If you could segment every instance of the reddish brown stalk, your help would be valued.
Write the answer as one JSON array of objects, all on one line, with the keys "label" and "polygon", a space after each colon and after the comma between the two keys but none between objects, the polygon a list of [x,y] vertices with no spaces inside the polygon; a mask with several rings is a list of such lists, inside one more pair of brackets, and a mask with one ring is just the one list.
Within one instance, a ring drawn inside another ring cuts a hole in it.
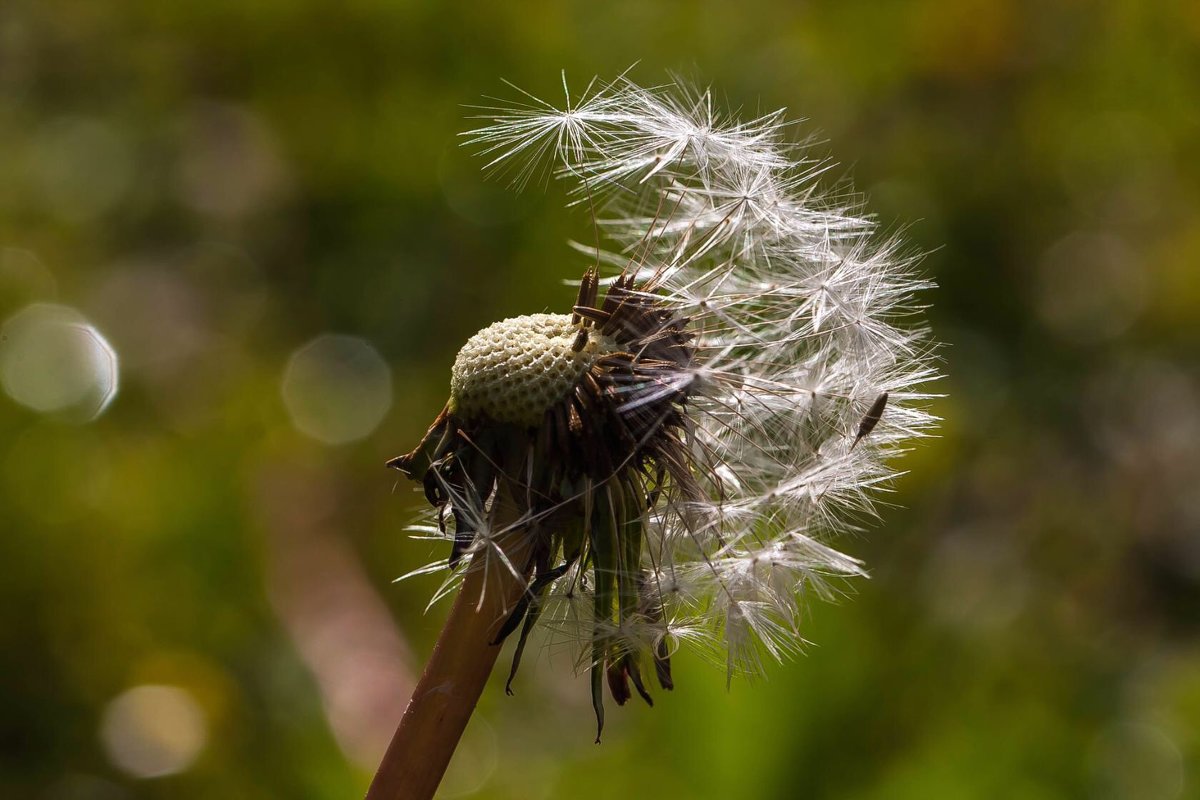
[{"label": "reddish brown stalk", "polygon": [[[367,800],[427,800],[433,797],[490,674],[501,647],[491,643],[524,590],[527,582],[493,560],[492,569],[469,569],[425,669],[367,793]],[[510,562],[520,569],[529,563],[528,538],[524,529],[516,526],[497,540]],[[493,507],[493,530],[500,530],[512,524],[516,514],[512,501],[500,502],[499,491]]]}]

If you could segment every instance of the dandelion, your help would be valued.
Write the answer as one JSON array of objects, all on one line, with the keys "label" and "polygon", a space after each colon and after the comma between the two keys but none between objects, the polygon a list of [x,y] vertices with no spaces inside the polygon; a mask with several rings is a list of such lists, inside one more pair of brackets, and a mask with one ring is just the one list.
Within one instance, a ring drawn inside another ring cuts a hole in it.
[{"label": "dandelion", "polygon": [[[894,474],[886,462],[933,423],[921,403],[936,372],[915,296],[927,286],[895,240],[883,240],[850,199],[821,194],[817,184],[829,165],[789,142],[782,110],[743,123],[716,111],[710,94],[678,83],[646,90],[623,78],[590,88],[560,109],[523,92],[520,101],[484,110],[489,122],[466,135],[494,170],[507,170],[518,187],[550,173],[570,182],[573,199],[591,210],[608,249],[598,247],[569,313],[527,315],[491,324],[469,339],[452,365],[449,400],[416,450],[389,463],[423,485],[434,514],[422,534],[448,539],[449,557],[418,572],[451,569],[439,597],[458,588],[458,600],[440,645],[455,651],[425,679],[457,688],[464,658],[488,673],[504,638],[516,636],[509,691],[532,629],[543,625],[552,642],[578,647],[578,665],[590,673],[597,742],[604,725],[605,690],[619,706],[635,693],[652,704],[652,682],[667,691],[675,684],[670,656],[684,645],[719,658],[730,678],[801,649],[800,603],[806,591],[830,597],[841,579],[865,574],[861,563],[828,544],[837,534],[859,529],[875,512],[876,495]],[[402,724],[393,748],[428,751]],[[406,717],[419,715],[422,688]],[[468,717],[481,685],[464,702]],[[455,649],[471,635],[476,649]]]}]

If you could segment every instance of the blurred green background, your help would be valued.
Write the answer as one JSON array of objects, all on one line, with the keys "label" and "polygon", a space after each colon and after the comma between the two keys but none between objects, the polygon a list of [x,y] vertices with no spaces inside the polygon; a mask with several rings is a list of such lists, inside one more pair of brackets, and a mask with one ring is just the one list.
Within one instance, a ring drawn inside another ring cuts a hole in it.
[{"label": "blurred green background", "polygon": [[[517,195],[479,175],[480,161],[456,145],[471,103],[508,91],[500,78],[558,100],[560,68],[576,87],[627,68],[644,84],[681,69],[748,113],[787,105],[863,193],[886,231],[903,230],[940,286],[925,296],[945,360],[940,434],[908,456],[881,528],[841,545],[873,570],[844,603],[809,605],[806,656],[725,691],[724,674],[691,657],[676,664],[676,692],[611,714],[604,744],[593,746],[587,691],[564,658],[529,661],[511,699],[490,685],[444,786],[445,798],[1200,798],[1200,32],[1196,2],[966,0],[962,2],[506,3],[97,2],[4,0],[0,20],[0,498],[0,796],[71,800],[146,798],[345,798],[362,794],[447,608],[422,613],[437,578],[390,581],[442,552],[402,531],[421,498],[381,465],[415,443],[444,399],[453,354],[469,334],[502,316],[566,308],[584,260],[564,243],[590,236],[585,213],[564,210],[559,187]],[[111,350],[120,357],[120,389],[113,398]]]}]

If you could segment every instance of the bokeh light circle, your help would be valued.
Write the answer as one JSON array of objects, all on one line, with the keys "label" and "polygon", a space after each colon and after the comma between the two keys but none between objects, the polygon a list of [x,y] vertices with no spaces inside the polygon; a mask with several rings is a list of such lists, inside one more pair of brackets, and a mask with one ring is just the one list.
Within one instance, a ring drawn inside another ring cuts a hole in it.
[{"label": "bokeh light circle", "polygon": [[92,118],[63,117],[50,122],[38,132],[29,163],[33,187],[45,206],[62,219],[73,222],[82,222],[94,219],[119,207],[135,180],[136,156],[133,146],[115,125],[102,119]]},{"label": "bokeh light circle", "polygon": [[61,412],[87,420],[94,419],[104,412],[117,394],[119,383],[119,363],[116,351],[100,332],[75,310],[66,306],[36,303],[26,307],[7,320],[0,331],[0,384],[11,398],[24,406],[43,413]]},{"label": "bokeh light circle", "polygon": [[392,382],[390,370],[375,348],[363,338],[336,334],[325,334],[315,338],[292,353],[287,365],[281,387],[283,399],[293,425],[302,433],[326,444],[343,444],[363,438],[373,432],[392,405]]},{"label": "bokeh light circle", "polygon": [[1174,740],[1159,726],[1136,720],[1121,720],[1110,725],[1102,731],[1093,744],[1091,763],[1095,788],[1094,797],[1137,798],[1143,800],[1175,800],[1183,795],[1186,773],[1182,752]]},{"label": "bokeh light circle", "polygon": [[105,710],[100,731],[100,737],[108,757],[115,766],[130,775],[139,778],[155,778],[179,773],[189,768],[208,741],[208,724],[203,710],[189,692],[179,687],[147,684],[133,687],[112,700]]}]

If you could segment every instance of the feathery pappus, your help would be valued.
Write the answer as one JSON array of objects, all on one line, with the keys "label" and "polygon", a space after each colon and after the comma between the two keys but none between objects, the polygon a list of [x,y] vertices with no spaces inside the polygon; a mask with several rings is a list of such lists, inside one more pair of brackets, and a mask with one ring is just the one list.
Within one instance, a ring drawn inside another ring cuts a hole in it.
[{"label": "feathery pappus", "polygon": [[[718,657],[730,674],[761,669],[764,656],[783,658],[802,647],[799,604],[806,590],[830,597],[832,579],[864,575],[863,565],[828,542],[874,515],[875,495],[895,473],[884,462],[934,423],[922,404],[937,373],[917,294],[928,286],[895,239],[879,239],[873,223],[852,205],[821,194],[817,182],[828,166],[789,142],[783,111],[742,122],[714,110],[712,95],[677,82],[647,90],[624,77],[589,88],[560,109],[525,93],[519,101],[483,110],[488,121],[465,139],[522,187],[541,171],[571,182],[575,200],[591,208],[608,247],[582,276],[574,307],[559,314],[533,314],[493,323],[468,340],[453,363],[448,402],[415,450],[388,463],[423,485],[436,519],[420,531],[450,541],[450,557],[416,572],[452,568],[440,597],[469,569],[507,569],[527,581],[527,590],[502,627],[500,639],[520,630],[509,687],[531,630],[542,621],[553,636],[581,644],[578,665],[590,671],[598,738],[603,725],[603,685],[619,705],[636,693],[651,703],[647,676],[672,689],[671,653],[684,644]],[[516,528],[528,542],[529,564],[512,564],[496,541]],[[501,497],[518,508],[516,524],[494,525]]]}]

